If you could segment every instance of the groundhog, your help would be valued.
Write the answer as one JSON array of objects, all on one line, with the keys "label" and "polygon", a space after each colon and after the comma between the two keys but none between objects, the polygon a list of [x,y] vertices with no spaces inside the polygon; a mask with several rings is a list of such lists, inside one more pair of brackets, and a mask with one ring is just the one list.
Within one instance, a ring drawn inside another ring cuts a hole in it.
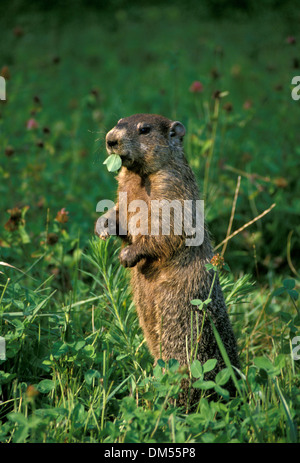
[{"label": "groundhog", "polygon": [[[106,134],[106,147],[108,154],[118,154],[122,160],[122,168],[117,176],[118,184],[118,200],[116,206],[101,217],[101,221],[96,227],[96,233],[103,239],[112,234],[120,235],[124,245],[119,256],[120,261],[123,266],[130,268],[132,292],[139,320],[150,351],[156,361],[161,358],[166,361],[175,358],[183,367],[191,362],[190,356],[197,343],[197,357],[203,365],[208,359],[217,359],[217,365],[204,379],[212,379],[225,366],[214,335],[208,315],[209,314],[220,335],[232,365],[239,367],[237,347],[218,278],[215,279],[202,329],[203,312],[190,303],[193,299],[207,300],[212,284],[214,271],[206,269],[205,265],[211,261],[213,254],[209,233],[205,225],[203,232],[203,241],[197,245],[187,245],[188,234],[182,226],[182,232],[176,230],[177,220],[182,220],[183,215],[177,214],[170,208],[170,224],[168,233],[162,233],[163,218],[161,213],[155,217],[154,232],[151,233],[151,205],[163,200],[183,205],[190,201],[195,202],[200,199],[196,179],[184,156],[183,141],[186,129],[181,122],[170,120],[162,116],[149,114],[137,114],[119,120],[116,126]],[[178,399],[179,404],[197,404],[200,394],[198,389],[190,389],[187,380],[183,385],[183,391]],[[120,208],[121,196],[127,198],[125,211]],[[134,234],[128,228],[129,222],[135,222]],[[191,216],[195,222],[195,207]],[[140,206],[145,204],[147,208]]]}]

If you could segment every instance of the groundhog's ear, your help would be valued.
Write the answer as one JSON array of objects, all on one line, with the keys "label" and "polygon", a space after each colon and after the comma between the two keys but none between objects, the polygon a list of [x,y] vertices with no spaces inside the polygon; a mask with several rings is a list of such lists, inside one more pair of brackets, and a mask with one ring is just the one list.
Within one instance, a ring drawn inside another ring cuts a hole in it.
[{"label": "groundhog's ear", "polygon": [[173,121],[170,127],[169,134],[169,136],[174,138],[176,138],[174,137],[182,139],[186,132],[184,125],[182,123],[178,121]]}]

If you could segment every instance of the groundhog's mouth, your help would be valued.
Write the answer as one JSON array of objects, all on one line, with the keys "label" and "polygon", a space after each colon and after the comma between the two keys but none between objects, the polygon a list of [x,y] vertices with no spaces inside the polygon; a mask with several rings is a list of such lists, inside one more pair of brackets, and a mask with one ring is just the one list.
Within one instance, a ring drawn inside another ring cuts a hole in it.
[{"label": "groundhog's mouth", "polygon": [[122,153],[118,153],[122,160],[122,165],[126,167],[132,164],[133,160],[133,158],[130,152],[128,151],[129,152]]},{"label": "groundhog's mouth", "polygon": [[107,149],[108,156],[115,154],[120,156],[122,161],[122,166],[128,167],[132,165],[134,161],[132,154],[131,155],[130,151],[121,152],[120,150],[116,149],[117,150]]}]

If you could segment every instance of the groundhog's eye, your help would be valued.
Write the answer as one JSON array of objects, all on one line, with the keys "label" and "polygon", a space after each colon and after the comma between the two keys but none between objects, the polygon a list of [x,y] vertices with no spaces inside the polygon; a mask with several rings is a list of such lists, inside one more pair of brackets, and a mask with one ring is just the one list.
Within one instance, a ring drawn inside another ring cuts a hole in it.
[{"label": "groundhog's eye", "polygon": [[138,130],[139,134],[148,134],[150,132],[151,128],[150,126],[140,126]]}]

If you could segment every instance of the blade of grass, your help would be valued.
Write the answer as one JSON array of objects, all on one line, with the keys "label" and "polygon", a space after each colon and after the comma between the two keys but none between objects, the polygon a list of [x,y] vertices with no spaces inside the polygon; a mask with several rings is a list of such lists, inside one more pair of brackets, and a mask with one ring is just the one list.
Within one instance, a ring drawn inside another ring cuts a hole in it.
[{"label": "blade of grass", "polygon": [[[234,216],[236,205],[239,189],[240,187],[241,177],[239,174],[238,178],[235,193],[232,208],[230,219],[227,231],[226,238],[228,238],[230,234],[232,226]],[[222,249],[221,256],[224,256],[228,242],[228,239],[224,244]]]},{"label": "blade of grass", "polygon": [[264,216],[272,210],[276,205],[274,202],[271,206],[262,213],[244,225],[227,237],[220,243],[214,248],[214,252],[215,251],[225,243],[242,231],[246,228],[251,225]]},{"label": "blade of grass", "polygon": [[287,242],[287,258],[288,264],[293,273],[298,277],[300,277],[299,273],[296,270],[292,262],[291,257],[291,241],[292,235],[294,231],[295,230],[291,230],[288,235]]},{"label": "blade of grass", "polygon": [[252,425],[258,441],[260,444],[262,441],[261,433],[259,431],[254,421],[252,416],[246,399],[242,393],[241,389],[235,374],[229,358],[223,343],[219,334],[209,314],[208,315],[213,331],[217,343],[225,364],[228,369],[229,369],[231,377],[239,395],[242,400],[245,407],[246,412],[250,421]]},{"label": "blade of grass", "polygon": [[290,410],[284,396],[283,395],[278,383],[278,378],[274,379],[273,378],[273,382],[276,390],[279,396],[284,409],[289,427],[290,433],[290,438],[292,442],[293,443],[297,443],[297,431],[294,423],[292,418]]}]

